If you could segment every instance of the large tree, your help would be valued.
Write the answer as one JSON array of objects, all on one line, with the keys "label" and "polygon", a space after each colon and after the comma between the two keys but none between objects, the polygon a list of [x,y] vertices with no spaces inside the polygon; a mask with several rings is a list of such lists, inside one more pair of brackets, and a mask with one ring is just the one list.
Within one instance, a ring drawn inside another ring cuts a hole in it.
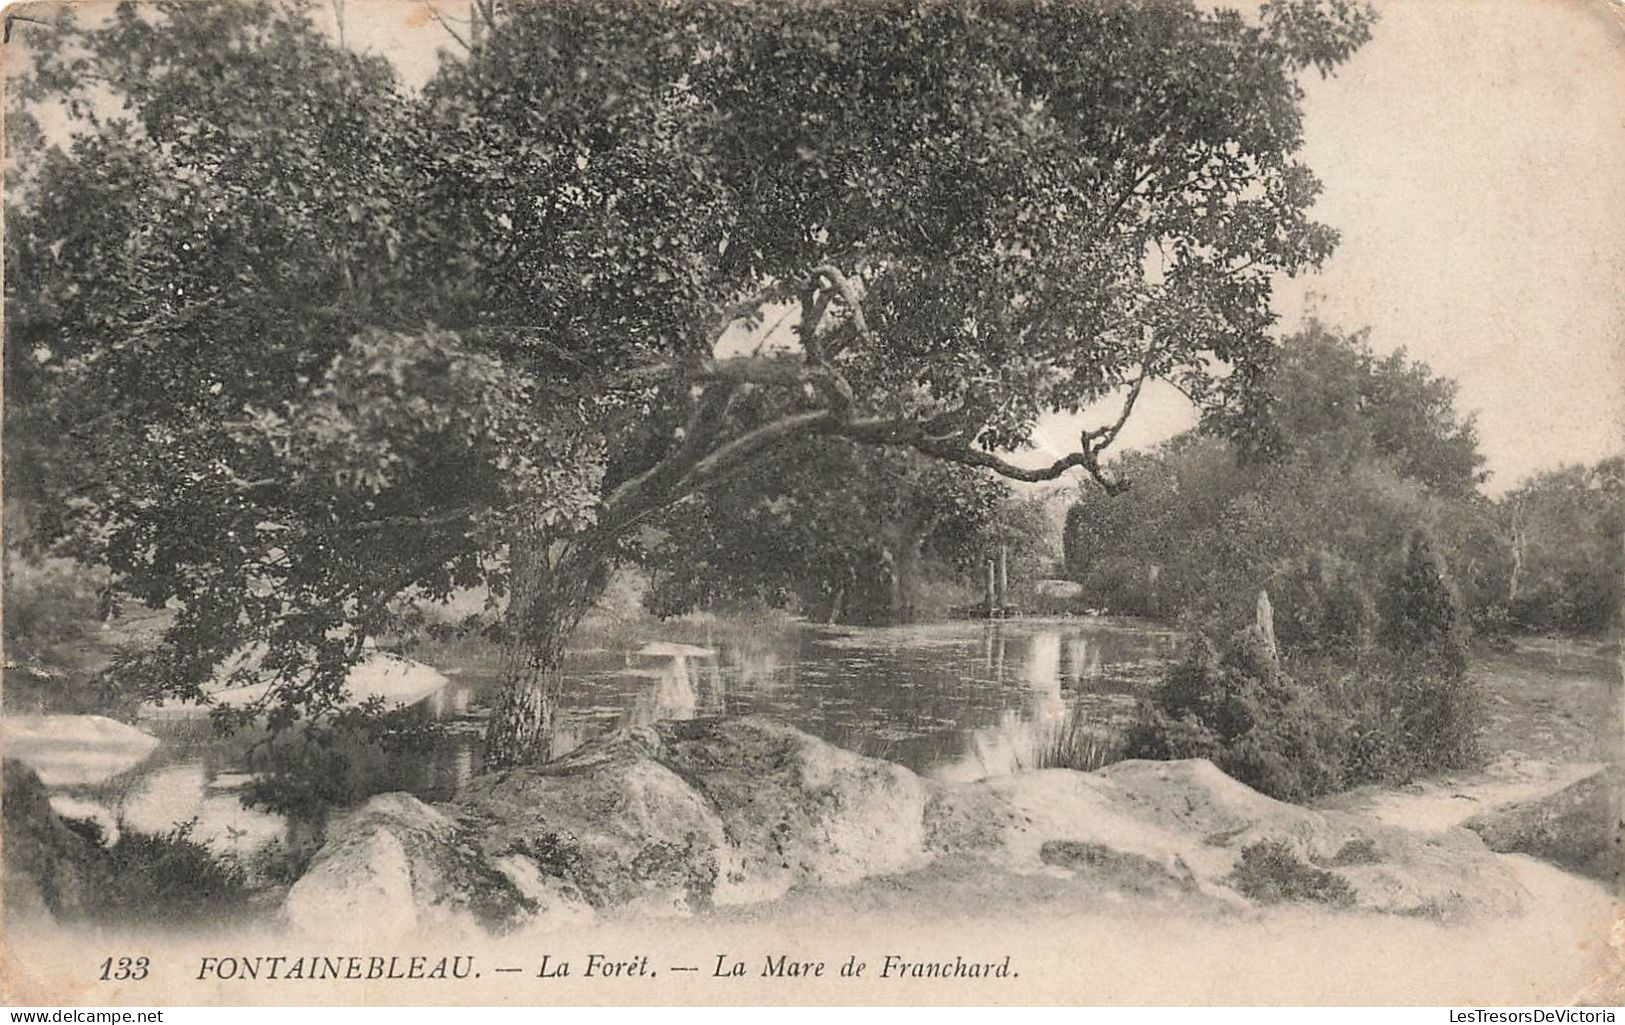
[{"label": "large tree", "polygon": [[[25,379],[34,430],[62,441],[7,457],[49,464],[43,535],[114,570],[131,594],[179,609],[166,641],[137,667],[158,693],[195,697],[224,651],[257,642],[280,679],[278,722],[326,710],[390,604],[481,581],[507,593],[508,683],[488,728],[487,757],[497,765],[545,756],[563,644],[631,532],[653,515],[813,437],[894,446],[1032,482],[1099,468],[1147,379],[1170,379],[1201,399],[1221,366],[1252,366],[1269,351],[1271,279],[1322,260],[1335,236],[1307,215],[1319,185],[1301,162],[1300,73],[1331,70],[1367,37],[1369,11],[1345,0],[1275,0],[1255,19],[1182,1],[739,4],[626,0],[474,5],[479,26],[420,94],[403,90],[384,61],[348,52],[295,4],[168,0],[131,6],[94,25],[15,23],[33,58],[22,101],[60,105],[77,119],[70,143],[25,155],[7,195],[7,369]],[[1051,464],[1025,469],[1000,454],[1023,446],[1041,415],[1116,400],[1121,408]],[[791,312],[793,345],[723,358],[718,342],[770,310]]]}]

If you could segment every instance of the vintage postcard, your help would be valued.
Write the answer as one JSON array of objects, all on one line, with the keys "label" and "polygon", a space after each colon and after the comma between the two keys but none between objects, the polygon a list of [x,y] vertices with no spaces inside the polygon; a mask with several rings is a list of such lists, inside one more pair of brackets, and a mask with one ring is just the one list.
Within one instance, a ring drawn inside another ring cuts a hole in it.
[{"label": "vintage postcard", "polygon": [[13,1005],[1618,1005],[1625,997],[1620,897],[1621,607],[1625,578],[1625,6],[1602,0],[126,0],[4,8],[4,602],[2,1000]]}]

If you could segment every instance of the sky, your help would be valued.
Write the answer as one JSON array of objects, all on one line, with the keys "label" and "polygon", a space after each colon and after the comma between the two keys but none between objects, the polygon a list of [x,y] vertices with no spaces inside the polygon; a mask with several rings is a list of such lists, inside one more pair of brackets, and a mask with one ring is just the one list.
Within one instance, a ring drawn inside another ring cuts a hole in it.
[{"label": "sky", "polygon": [[[1375,0],[1380,15],[1371,41],[1331,78],[1306,82],[1304,159],[1325,185],[1315,215],[1341,232],[1341,244],[1319,272],[1278,282],[1275,304],[1283,333],[1313,316],[1338,329],[1370,329],[1370,344],[1381,354],[1400,348],[1459,383],[1458,410],[1475,416],[1493,495],[1532,472],[1572,462],[1593,462],[1625,448],[1625,0]],[[341,0],[347,44],[389,56],[412,86],[432,73],[436,48],[453,44],[422,3],[411,0]],[[1152,445],[1193,424],[1193,410],[1171,387],[1150,387],[1118,443],[1122,449]],[[1113,419],[1116,409],[1052,418],[1041,423],[1035,448],[1012,459],[1039,466],[1072,449],[1080,425]],[[446,0],[436,6],[455,17],[468,0]]]}]

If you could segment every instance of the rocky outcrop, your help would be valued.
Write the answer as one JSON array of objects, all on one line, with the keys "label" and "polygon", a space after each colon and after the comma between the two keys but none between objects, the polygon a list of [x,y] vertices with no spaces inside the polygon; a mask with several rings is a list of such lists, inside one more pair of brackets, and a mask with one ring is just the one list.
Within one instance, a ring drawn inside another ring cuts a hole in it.
[{"label": "rocky outcrop", "polygon": [[483,856],[465,831],[444,813],[411,796],[397,793],[377,796],[333,827],[326,842],[283,901],[282,917],[295,930],[359,942],[379,937],[429,932],[444,935],[511,932],[521,926],[570,920],[583,903],[567,890],[550,890],[530,867]]},{"label": "rocky outcrop", "polygon": [[8,916],[44,916],[74,920],[93,910],[114,883],[113,863],[97,840],[76,829],[52,809],[48,793],[36,773],[20,761],[8,758],[3,764],[0,810],[3,814],[4,906]]},{"label": "rocky outcrop", "polygon": [[1547,796],[1510,805],[1475,816],[1464,823],[1466,828],[1478,834],[1492,851],[1531,855],[1568,869],[1612,884],[1620,879],[1622,847],[1621,812],[1622,777],[1618,768],[1600,771]]},{"label": "rocky outcrop", "polygon": [[[1389,913],[1457,916],[1518,911],[1523,889],[1474,836],[1459,830],[1421,835],[1347,812],[1317,811],[1274,800],[1232,779],[1205,760],[1124,761],[1094,773],[1046,770],[938,790],[927,813],[927,827],[933,849],[942,854],[974,852],[1018,871],[1055,863],[1059,842],[1114,852],[1126,892],[1139,890],[1148,863],[1184,888],[1234,903],[1244,902],[1233,880],[1242,852],[1257,844],[1281,842],[1305,865],[1332,871],[1352,888],[1354,906]],[[1104,857],[1091,857],[1089,872],[1099,876]]]},{"label": "rocky outcrop", "polygon": [[927,783],[902,766],[858,756],[771,720],[751,718],[663,723],[627,731],[544,766],[510,771],[473,780],[449,810],[481,836],[481,848],[490,856],[520,855],[574,881],[594,906],[683,914],[711,906],[772,899],[797,886],[838,885],[907,868],[927,860],[922,839]]},{"label": "rocky outcrop", "polygon": [[[285,905],[286,920],[300,929],[330,933],[335,923],[364,922],[369,935],[424,929],[546,930],[604,915],[686,915],[720,905],[772,900],[796,888],[838,886],[942,863],[986,862],[990,871],[1059,874],[1148,899],[1190,899],[1246,906],[1265,893],[1292,898],[1306,878],[1337,893],[1339,905],[1400,914],[1466,915],[1517,911],[1523,889],[1472,833],[1417,834],[1348,812],[1311,810],[1275,801],[1226,776],[1207,761],[1122,762],[1094,774],[1052,769],[972,783],[927,782],[899,765],[858,756],[766,718],[666,722],[616,733],[552,763],[478,777],[449,805],[434,809],[402,794],[378,797],[340,825]],[[1294,875],[1275,887],[1256,877],[1262,869]]]},{"label": "rocky outcrop", "polygon": [[925,781],[900,765],[854,754],[772,720],[748,718],[664,724],[660,760],[693,786],[718,812],[737,862],[719,890],[719,903],[738,903],[775,897],[795,886],[834,886],[923,864],[925,860],[923,814],[929,790]]}]

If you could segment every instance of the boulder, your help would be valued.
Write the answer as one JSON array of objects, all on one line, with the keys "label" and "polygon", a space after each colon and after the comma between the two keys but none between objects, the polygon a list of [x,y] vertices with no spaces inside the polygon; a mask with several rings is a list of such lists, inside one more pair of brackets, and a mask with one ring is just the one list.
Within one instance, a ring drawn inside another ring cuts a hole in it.
[{"label": "boulder", "polygon": [[1478,834],[1492,851],[1529,854],[1575,872],[1610,883],[1619,881],[1621,864],[1621,772],[1618,768],[1602,770],[1547,796],[1508,805],[1477,815],[1465,822],[1466,828]]},{"label": "boulder", "polygon": [[1046,597],[1068,599],[1075,599],[1082,598],[1084,594],[1084,588],[1082,584],[1069,580],[1053,578],[1048,578],[1035,581],[1032,588],[1036,594]]},{"label": "boulder", "polygon": [[929,785],[914,773],[896,763],[860,756],[765,717],[663,723],[659,728],[661,747],[658,757],[717,810],[734,856],[717,895],[718,903],[738,903],[774,898],[796,886],[838,886],[925,863],[923,816]]},{"label": "boulder", "polygon": [[1234,906],[1299,899],[1390,913],[1457,916],[1518,911],[1526,897],[1518,881],[1470,831],[1418,834],[1349,812],[1311,810],[1273,800],[1231,779],[1206,760],[1121,762],[1093,774],[1053,769],[966,783],[926,781],[901,766],[853,754],[777,722],[753,717],[660,723],[602,737],[551,763],[480,776],[440,810],[399,794],[376,798],[340,825],[286,903],[288,921],[316,932],[346,922],[406,931],[426,926],[541,931],[606,915],[687,915],[718,905],[774,900],[795,888],[840,886],[942,864],[988,863],[1005,872],[1075,877],[1093,888],[1154,899],[1215,901]]},{"label": "boulder", "polygon": [[49,795],[37,774],[20,760],[6,758],[0,771],[3,793],[0,810],[3,821],[4,906],[8,917],[46,916],[58,919],[78,919],[94,911],[115,882],[111,858],[92,835],[71,825],[52,810]]},{"label": "boulder", "polygon": [[922,819],[927,784],[902,766],[855,755],[769,719],[753,718],[663,723],[616,733],[544,766],[518,769],[474,780],[457,798],[452,813],[480,835],[487,856],[525,855],[548,875],[573,882],[594,907],[683,914],[713,906],[771,899],[796,886],[838,885],[923,864]]},{"label": "boulder", "polygon": [[527,891],[524,881],[482,857],[450,818],[412,796],[400,793],[379,795],[333,826],[324,845],[282,904],[283,919],[296,931],[342,941],[369,941],[430,931],[443,935],[503,934],[531,924],[566,900],[561,896],[551,903],[541,888]]}]

